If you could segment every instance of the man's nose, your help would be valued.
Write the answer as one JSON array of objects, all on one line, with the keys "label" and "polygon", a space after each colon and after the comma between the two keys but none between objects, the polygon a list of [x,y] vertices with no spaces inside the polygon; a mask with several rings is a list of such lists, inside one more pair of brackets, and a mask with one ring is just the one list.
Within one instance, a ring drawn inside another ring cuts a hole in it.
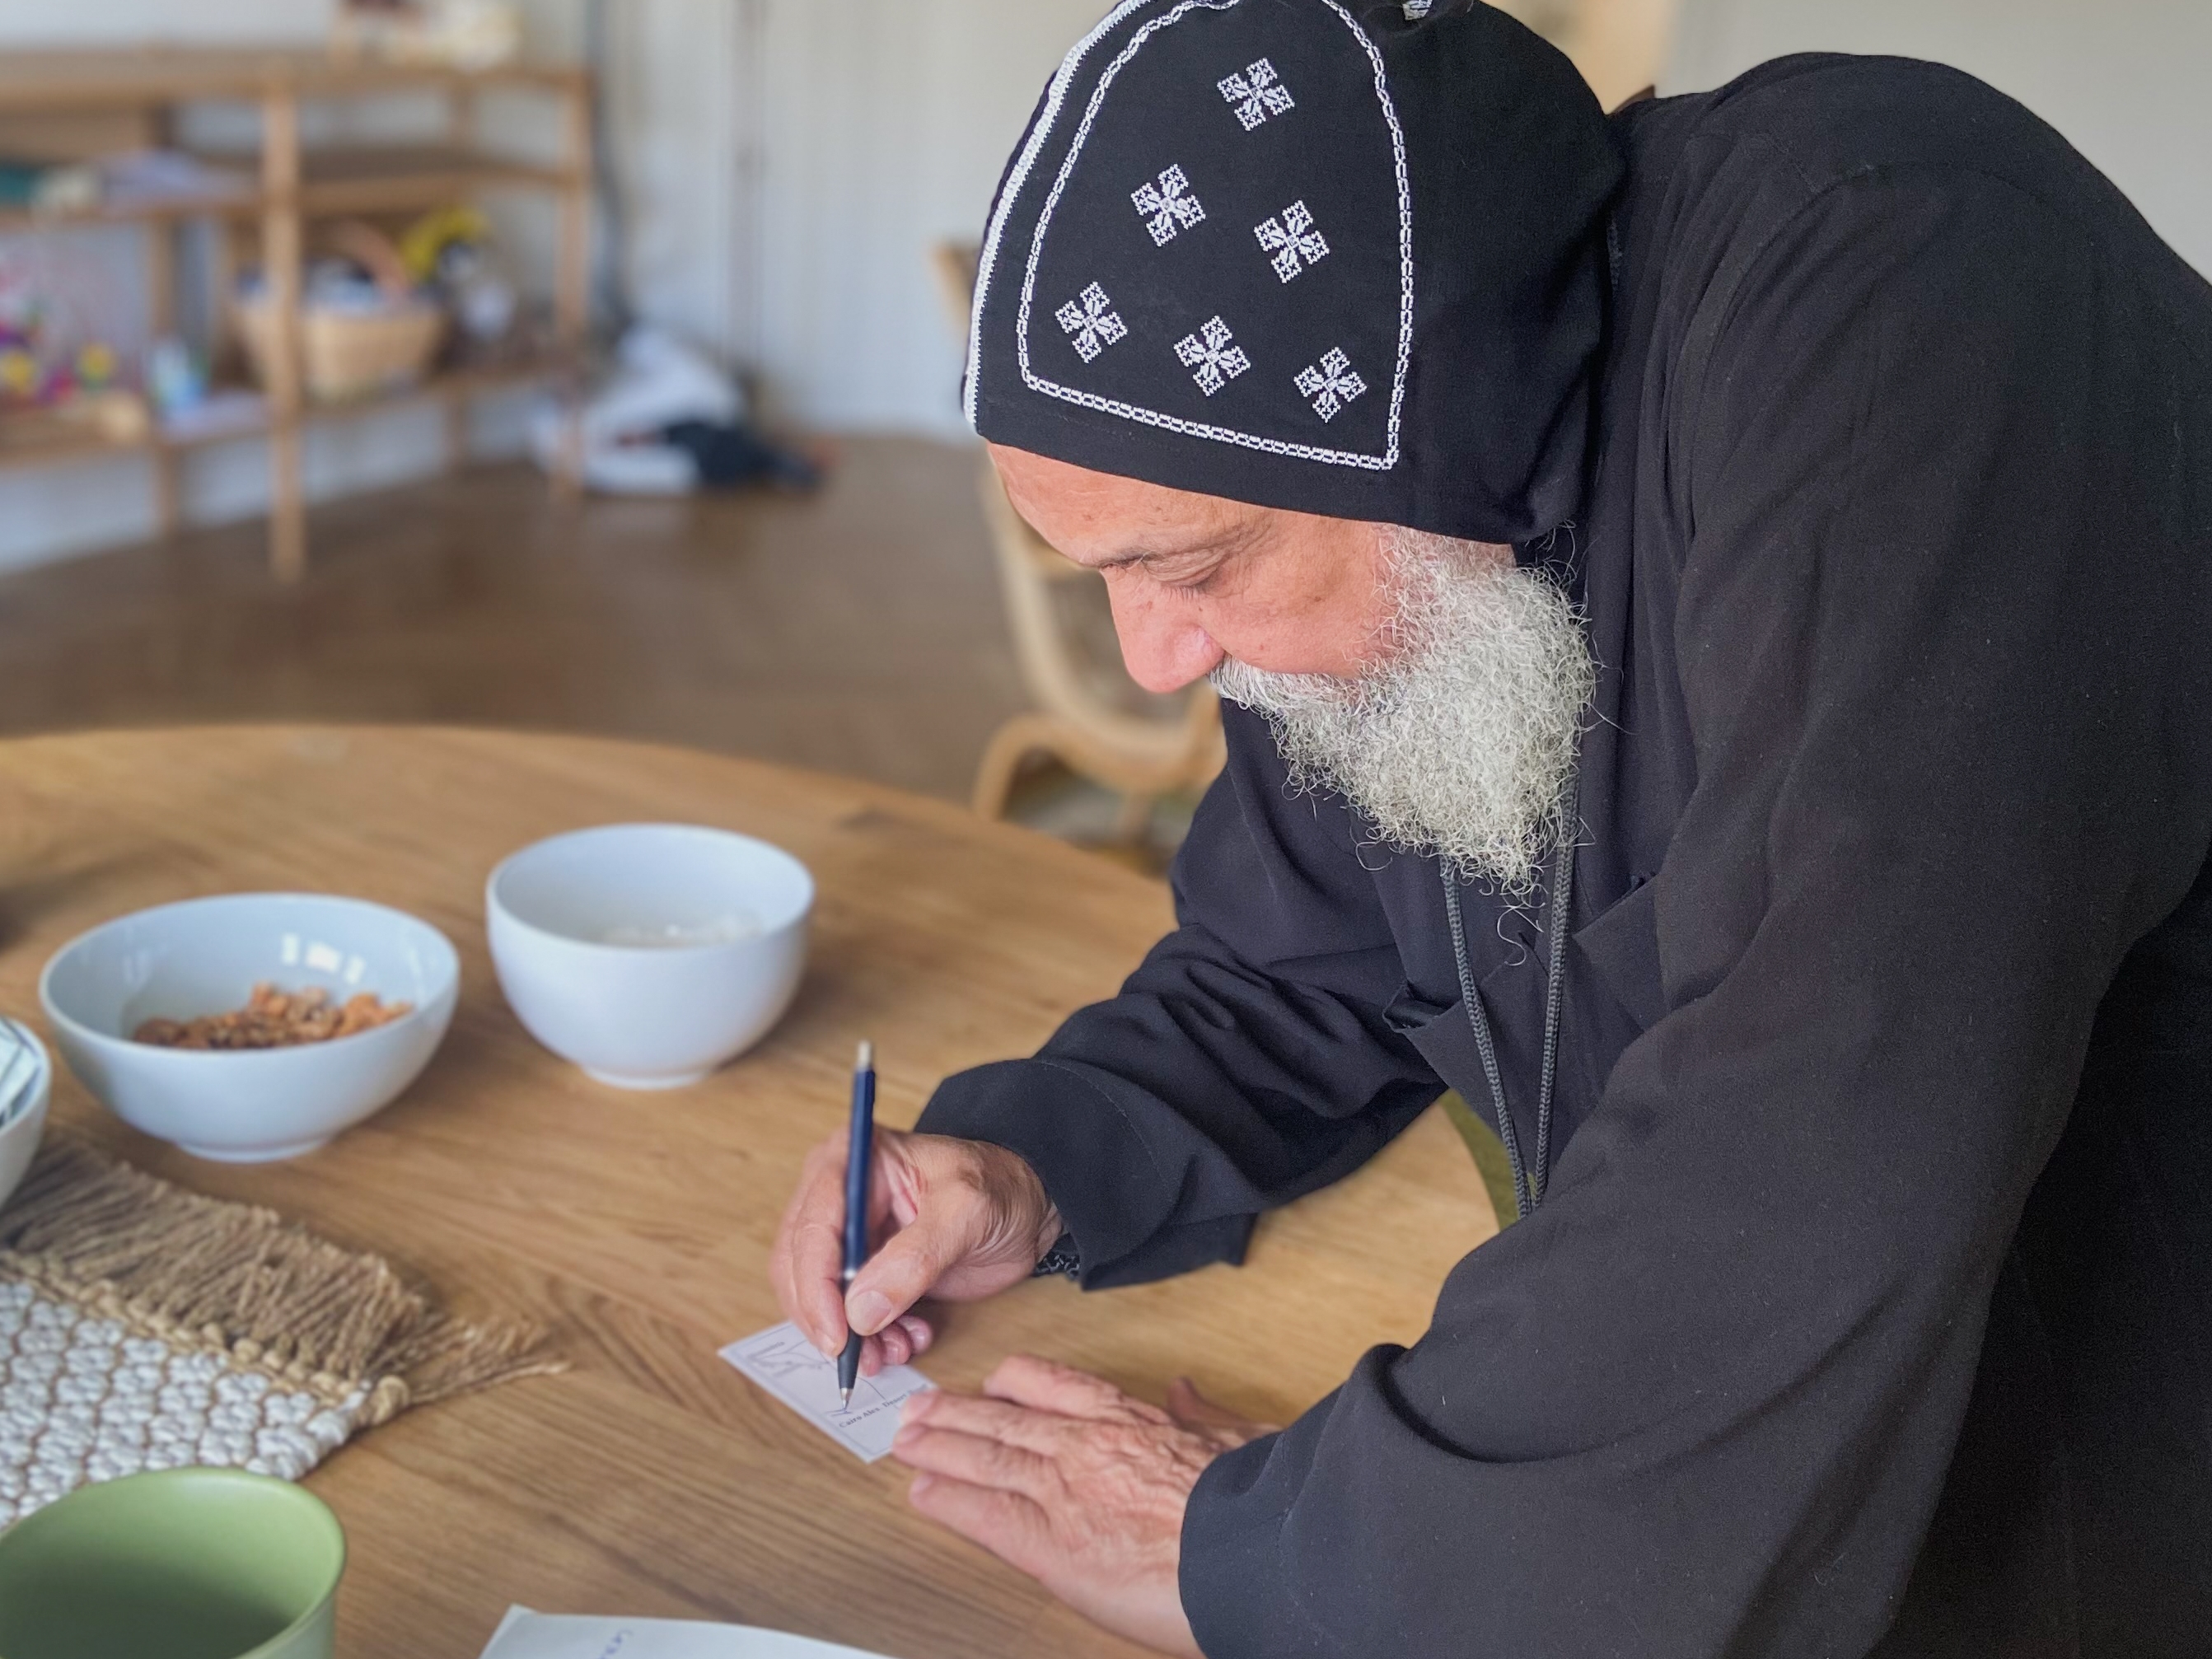
[{"label": "man's nose", "polygon": [[1224,659],[1224,653],[1201,625],[1162,600],[1157,586],[1139,579],[1109,582],[1109,592],[1116,630],[1127,672],[1143,689],[1158,695],[1176,691],[1207,674]]}]

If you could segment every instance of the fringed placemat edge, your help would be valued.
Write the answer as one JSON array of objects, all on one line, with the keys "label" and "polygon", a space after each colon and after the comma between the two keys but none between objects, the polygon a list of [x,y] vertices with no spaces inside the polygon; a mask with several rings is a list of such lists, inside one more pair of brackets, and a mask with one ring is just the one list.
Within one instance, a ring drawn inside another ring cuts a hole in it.
[{"label": "fringed placemat edge", "polygon": [[380,1425],[407,1408],[503,1382],[566,1370],[541,1327],[521,1322],[475,1322],[457,1318],[412,1285],[382,1255],[343,1249],[267,1208],[199,1194],[107,1157],[64,1134],[50,1138],[20,1188],[0,1212],[0,1273],[21,1278],[46,1294],[71,1302],[173,1346],[212,1352],[337,1405],[367,1389],[358,1408],[361,1426]]}]

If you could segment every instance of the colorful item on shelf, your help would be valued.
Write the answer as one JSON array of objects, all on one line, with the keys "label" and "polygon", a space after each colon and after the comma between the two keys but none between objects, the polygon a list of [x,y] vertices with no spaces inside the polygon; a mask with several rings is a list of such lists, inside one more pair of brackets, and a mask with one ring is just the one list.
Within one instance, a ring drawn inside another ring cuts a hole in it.
[{"label": "colorful item on shelf", "polygon": [[399,237],[398,252],[413,279],[438,293],[468,340],[477,346],[491,346],[506,338],[513,329],[521,305],[517,288],[501,269],[493,249],[491,224],[484,214],[471,206],[458,205],[432,210],[407,228]]},{"label": "colorful item on shelf", "polygon": [[0,395],[20,401],[35,401],[43,383],[43,372],[35,354],[17,337],[0,340]]},{"label": "colorful item on shelf", "polygon": [[147,354],[145,370],[146,390],[153,405],[166,422],[200,405],[207,397],[208,379],[204,365],[185,342],[173,335],[155,341]]},{"label": "colorful item on shelf", "polygon": [[112,385],[118,368],[117,355],[112,347],[101,341],[92,341],[79,346],[72,365],[76,386],[85,391],[98,391]]},{"label": "colorful item on shelf", "polygon": [[127,439],[143,434],[148,414],[143,401],[121,385],[121,358],[112,342],[84,328],[80,319],[57,326],[46,301],[48,292],[64,295],[65,308],[82,311],[82,298],[71,301],[66,272],[49,269],[39,260],[0,257],[0,402],[14,407],[14,419],[21,420],[27,406],[35,406],[73,423],[90,424],[107,435]]},{"label": "colorful item on shelf", "polygon": [[52,166],[46,162],[0,157],[0,207],[18,210],[28,209],[35,201],[40,181]]},{"label": "colorful item on shelf", "polygon": [[492,230],[488,217],[478,209],[464,204],[438,208],[418,217],[400,234],[397,247],[408,271],[416,282],[428,284],[438,276],[442,257],[457,244],[483,246],[489,242]]},{"label": "colorful item on shelf", "polygon": [[28,270],[19,261],[0,257],[0,398],[18,402],[36,400],[45,377],[41,355],[44,307],[38,288]]},{"label": "colorful item on shelf", "polygon": [[100,175],[95,163],[7,159],[0,161],[0,206],[40,214],[80,212],[98,206],[100,198]]}]

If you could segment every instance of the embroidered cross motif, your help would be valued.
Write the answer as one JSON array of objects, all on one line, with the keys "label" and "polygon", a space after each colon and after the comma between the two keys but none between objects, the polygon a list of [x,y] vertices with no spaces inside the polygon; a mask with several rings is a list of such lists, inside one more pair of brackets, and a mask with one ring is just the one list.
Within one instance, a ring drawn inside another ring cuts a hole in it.
[{"label": "embroidered cross motif", "polygon": [[1146,228],[1156,245],[1164,246],[1182,230],[1188,229],[1203,221],[1206,216],[1202,205],[1190,190],[1188,179],[1178,164],[1160,173],[1157,185],[1148,182],[1132,193],[1133,203],[1146,222]]},{"label": "embroidered cross motif", "polygon": [[1281,282],[1287,283],[1296,278],[1304,268],[1316,264],[1330,252],[1328,244],[1314,226],[1314,219],[1302,199],[1287,206],[1279,216],[1271,216],[1254,228],[1260,246],[1273,255],[1272,264]]},{"label": "embroidered cross motif", "polygon": [[1280,116],[1294,107],[1294,100],[1268,59],[1264,58],[1250,64],[1247,70],[1224,77],[1217,83],[1223,98],[1231,105],[1243,128],[1249,132],[1259,127],[1271,116]]},{"label": "embroidered cross motif", "polygon": [[1402,12],[1408,21],[1419,21],[1426,17],[1432,8],[1432,0],[1403,0]]},{"label": "embroidered cross motif", "polygon": [[1122,319],[1110,308],[1110,299],[1100,285],[1095,283],[1087,286],[1076,301],[1071,301],[1060,307],[1054,315],[1080,358],[1087,363],[1095,360],[1107,346],[1118,343],[1129,332]]},{"label": "embroidered cross motif", "polygon": [[1174,346],[1179,361],[1193,370],[1194,380],[1209,398],[1231,380],[1244,374],[1252,365],[1242,348],[1234,344],[1231,331],[1218,314],[1203,325],[1200,331],[1186,336]]},{"label": "embroidered cross motif", "polygon": [[1322,356],[1318,364],[1302,370],[1295,378],[1295,385],[1325,422],[1332,420],[1343,406],[1363,394],[1368,389],[1363,378],[1352,369],[1343,350],[1333,348]]}]

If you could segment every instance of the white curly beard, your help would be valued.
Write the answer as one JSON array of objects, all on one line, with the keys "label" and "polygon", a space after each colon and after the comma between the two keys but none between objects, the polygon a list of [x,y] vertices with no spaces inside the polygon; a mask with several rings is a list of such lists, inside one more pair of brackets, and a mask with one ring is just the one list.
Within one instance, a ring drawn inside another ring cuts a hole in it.
[{"label": "white curly beard", "polygon": [[1384,530],[1391,612],[1373,665],[1352,678],[1272,672],[1229,659],[1211,677],[1218,693],[1267,719],[1295,787],[1339,792],[1370,821],[1379,842],[1404,852],[1436,855],[1468,880],[1487,882],[1516,902],[1534,892],[1545,859],[1562,833],[1578,735],[1597,678],[1575,606],[1551,581],[1516,567],[1506,550],[1392,526]]}]

